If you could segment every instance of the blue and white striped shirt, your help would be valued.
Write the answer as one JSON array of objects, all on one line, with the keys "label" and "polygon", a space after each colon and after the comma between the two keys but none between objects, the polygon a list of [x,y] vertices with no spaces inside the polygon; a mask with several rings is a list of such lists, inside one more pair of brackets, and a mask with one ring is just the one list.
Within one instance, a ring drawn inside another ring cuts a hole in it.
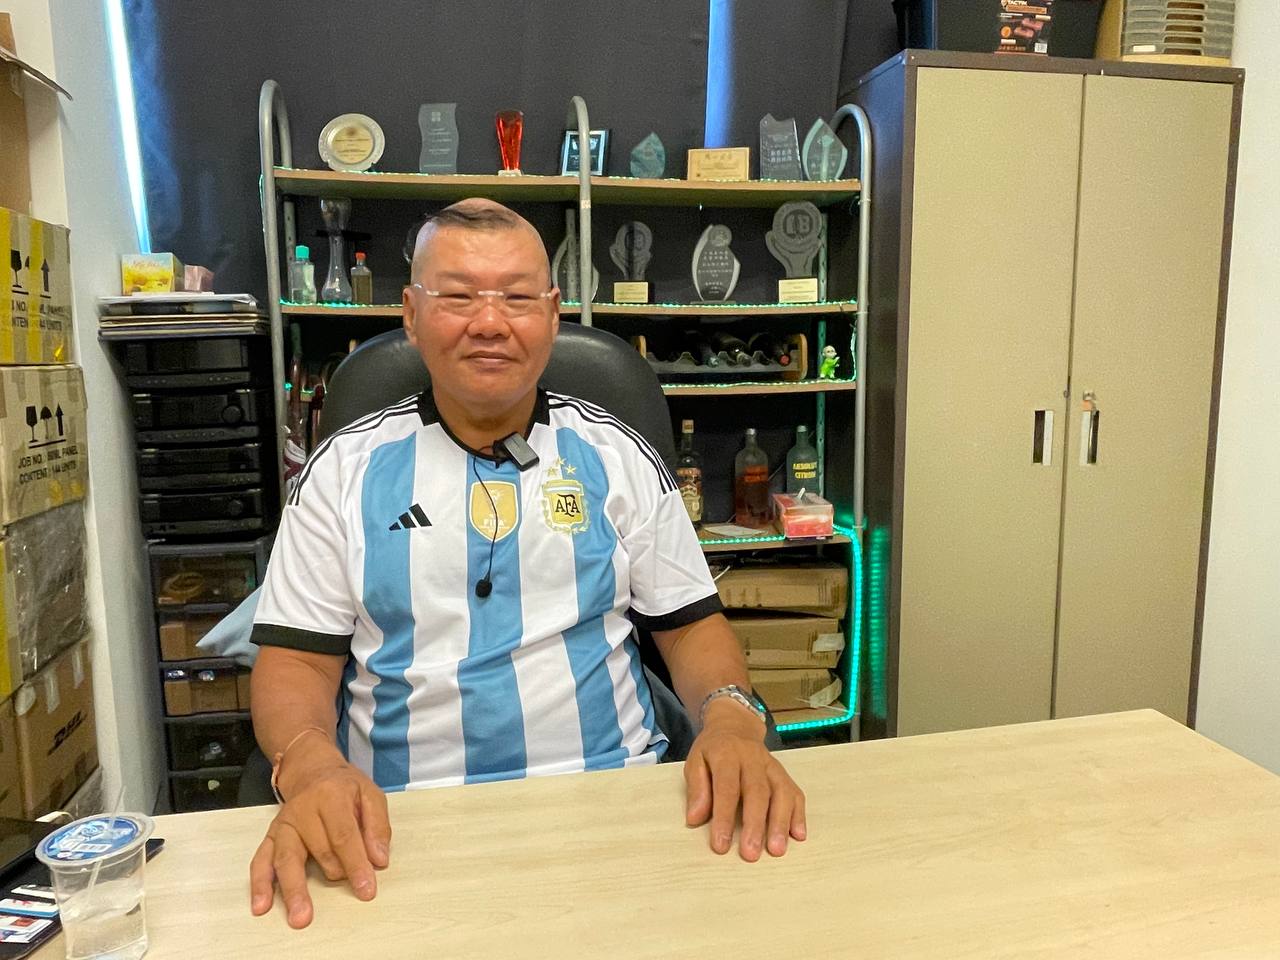
[{"label": "blue and white striped shirt", "polygon": [[[676,486],[657,453],[639,434],[598,407],[575,398],[541,391],[527,440],[540,461],[527,471],[476,453],[458,442],[439,419],[428,391],[369,416],[336,433],[314,452],[284,512],[256,616],[254,642],[348,656],[339,706],[339,743],[350,760],[386,790],[495,780],[656,762],[667,746],[655,719],[632,628],[675,629],[720,610],[717,592]],[[482,599],[474,588],[487,571],[492,550],[492,592]]]}]

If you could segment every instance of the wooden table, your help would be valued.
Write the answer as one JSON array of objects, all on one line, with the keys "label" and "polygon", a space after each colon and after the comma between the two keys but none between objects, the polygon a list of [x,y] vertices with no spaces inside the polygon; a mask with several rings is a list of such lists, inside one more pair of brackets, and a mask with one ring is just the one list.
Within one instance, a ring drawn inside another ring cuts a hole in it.
[{"label": "wooden table", "polygon": [[[148,868],[148,917],[152,960],[298,957],[310,960],[413,957],[594,958],[668,957],[925,958],[1280,958],[1280,779],[1155,712],[1141,712],[787,752],[783,759],[808,793],[810,838],[782,858],[752,864],[708,852],[705,831],[683,827],[683,779],[678,765],[393,795],[393,860],[374,903],[359,903],[343,886],[315,882],[316,920],[302,932],[287,929],[281,905],[263,919],[248,916],[247,863],[273,811],[261,808],[162,818],[157,829],[169,846]],[[38,956],[62,957],[56,942]]]}]

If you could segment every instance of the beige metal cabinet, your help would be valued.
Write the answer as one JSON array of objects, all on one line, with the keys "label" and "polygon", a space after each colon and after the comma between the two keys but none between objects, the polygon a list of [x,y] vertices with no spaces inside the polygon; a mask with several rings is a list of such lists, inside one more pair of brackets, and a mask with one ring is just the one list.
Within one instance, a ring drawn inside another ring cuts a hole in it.
[{"label": "beige metal cabinet", "polygon": [[870,684],[863,703],[883,704],[882,717],[864,709],[864,729],[902,735],[1150,706],[1184,722],[1189,718],[1198,641],[1240,86],[1239,71],[909,51],[863,79],[853,95],[878,125],[877,201],[868,370],[868,542],[889,545],[880,563],[889,583],[868,605]]}]

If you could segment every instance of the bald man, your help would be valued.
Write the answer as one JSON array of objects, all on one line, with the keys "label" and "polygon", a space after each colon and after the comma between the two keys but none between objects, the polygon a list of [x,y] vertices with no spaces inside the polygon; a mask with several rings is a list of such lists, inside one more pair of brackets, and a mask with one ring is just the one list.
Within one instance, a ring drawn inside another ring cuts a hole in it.
[{"label": "bald man", "polygon": [[741,807],[740,854],[750,862],[805,838],[804,796],[765,747],[763,713],[678,491],[659,455],[634,431],[595,405],[538,387],[558,329],[559,298],[540,236],[527,221],[493,201],[469,200],[445,209],[421,229],[403,302],[404,329],[431,373],[431,388],[340,430],[314,451],[284,511],[256,617],[253,639],[262,647],[252,677],[253,725],[283,803],[250,865],[252,912],[267,913],[278,885],[291,927],[312,921],[305,866],[313,857],[329,880],[346,879],[361,900],[376,893],[375,871],[389,863],[391,832],[385,795],[388,791],[657,763],[666,749],[637,651],[634,626],[650,631],[699,733],[686,764],[688,824],[710,823],[710,847],[726,854]]}]

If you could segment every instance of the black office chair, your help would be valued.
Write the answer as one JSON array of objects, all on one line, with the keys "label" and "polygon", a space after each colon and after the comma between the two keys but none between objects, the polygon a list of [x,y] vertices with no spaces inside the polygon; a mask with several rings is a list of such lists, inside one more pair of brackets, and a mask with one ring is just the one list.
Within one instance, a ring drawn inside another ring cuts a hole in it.
[{"label": "black office chair", "polygon": [[[669,465],[675,453],[668,408],[657,377],[640,354],[619,337],[598,329],[565,322],[561,327],[541,384],[553,392],[569,394],[599,405],[641,433]],[[335,371],[327,386],[319,428],[319,441],[358,419],[429,387],[430,377],[419,354],[399,329],[372,338],[348,356]],[[693,724],[671,686],[670,675],[654,643],[642,632],[639,645],[643,665],[652,693],[656,723],[670,742],[665,761],[685,760],[695,735]],[[273,802],[268,783],[261,782],[264,769],[269,780],[269,765],[257,750],[246,766],[240,789],[241,804]],[[782,745],[770,715],[766,742],[772,750]]]}]

